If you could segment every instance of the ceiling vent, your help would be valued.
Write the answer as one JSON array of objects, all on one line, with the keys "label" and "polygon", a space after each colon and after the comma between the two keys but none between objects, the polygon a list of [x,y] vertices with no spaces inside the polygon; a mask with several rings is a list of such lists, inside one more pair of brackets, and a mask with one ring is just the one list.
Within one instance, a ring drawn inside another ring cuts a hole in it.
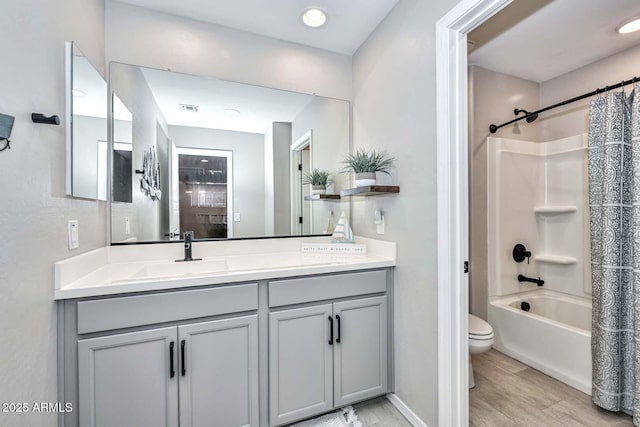
[{"label": "ceiling vent", "polygon": [[197,113],[199,109],[199,108],[197,105],[181,104],[180,105],[183,111],[190,113]]}]

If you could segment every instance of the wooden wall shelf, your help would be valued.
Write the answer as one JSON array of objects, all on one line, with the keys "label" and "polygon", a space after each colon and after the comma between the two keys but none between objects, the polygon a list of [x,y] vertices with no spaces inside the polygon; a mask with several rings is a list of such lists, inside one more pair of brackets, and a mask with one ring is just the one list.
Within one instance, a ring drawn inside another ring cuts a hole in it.
[{"label": "wooden wall shelf", "polygon": [[357,187],[344,190],[340,191],[340,195],[344,197],[349,196],[378,196],[383,195],[396,194],[400,192],[400,186],[376,185],[371,186]]},{"label": "wooden wall shelf", "polygon": [[304,200],[308,201],[327,200],[340,200],[341,196],[342,195],[336,194],[312,194],[310,195],[304,196]]}]

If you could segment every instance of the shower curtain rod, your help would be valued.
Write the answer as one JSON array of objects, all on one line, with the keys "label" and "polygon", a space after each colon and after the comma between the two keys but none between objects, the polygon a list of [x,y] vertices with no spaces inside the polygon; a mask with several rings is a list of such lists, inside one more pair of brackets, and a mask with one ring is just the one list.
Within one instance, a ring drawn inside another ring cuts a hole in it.
[{"label": "shower curtain rod", "polygon": [[640,82],[640,77],[634,77],[632,79],[613,85],[587,93],[561,102],[527,114],[504,123],[500,125],[490,124],[489,129],[490,133],[495,133],[498,129],[511,124],[549,110],[575,102],[593,96],[634,83]]}]

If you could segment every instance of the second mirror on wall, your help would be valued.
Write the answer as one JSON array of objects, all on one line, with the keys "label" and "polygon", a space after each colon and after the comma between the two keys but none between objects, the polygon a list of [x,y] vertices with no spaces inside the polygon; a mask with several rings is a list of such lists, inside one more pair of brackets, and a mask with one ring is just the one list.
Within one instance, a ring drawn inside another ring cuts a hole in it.
[{"label": "second mirror on wall", "polygon": [[341,163],[350,148],[349,102],[345,101],[116,63],[109,66],[113,111],[113,201],[111,207],[112,242],[143,242],[178,239],[184,231],[194,231],[196,239],[211,239],[326,234],[342,211],[349,213],[349,200],[310,202],[303,199],[310,193],[310,186],[303,183],[304,174],[316,168],[330,171],[332,183],[328,191],[338,193],[349,186],[349,176],[340,173]]},{"label": "second mirror on wall", "polygon": [[107,84],[101,75],[93,66],[75,43],[68,42],[65,46],[66,64],[66,145],[67,156],[66,177],[66,194],[81,198],[103,200],[107,200],[108,155],[107,132]]}]

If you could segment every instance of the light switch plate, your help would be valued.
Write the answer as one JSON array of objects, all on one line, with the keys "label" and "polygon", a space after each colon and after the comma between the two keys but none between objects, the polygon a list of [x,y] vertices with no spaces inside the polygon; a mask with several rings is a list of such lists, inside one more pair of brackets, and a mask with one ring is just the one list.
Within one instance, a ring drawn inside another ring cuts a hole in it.
[{"label": "light switch plate", "polygon": [[234,222],[240,222],[241,220],[241,214],[239,213],[234,213]]},{"label": "light switch plate", "polygon": [[79,229],[78,220],[68,220],[68,246],[70,250],[77,249],[79,246]]},{"label": "light switch plate", "polygon": [[130,235],[131,233],[130,221],[130,217],[129,216],[125,216],[125,233],[126,235]]}]

